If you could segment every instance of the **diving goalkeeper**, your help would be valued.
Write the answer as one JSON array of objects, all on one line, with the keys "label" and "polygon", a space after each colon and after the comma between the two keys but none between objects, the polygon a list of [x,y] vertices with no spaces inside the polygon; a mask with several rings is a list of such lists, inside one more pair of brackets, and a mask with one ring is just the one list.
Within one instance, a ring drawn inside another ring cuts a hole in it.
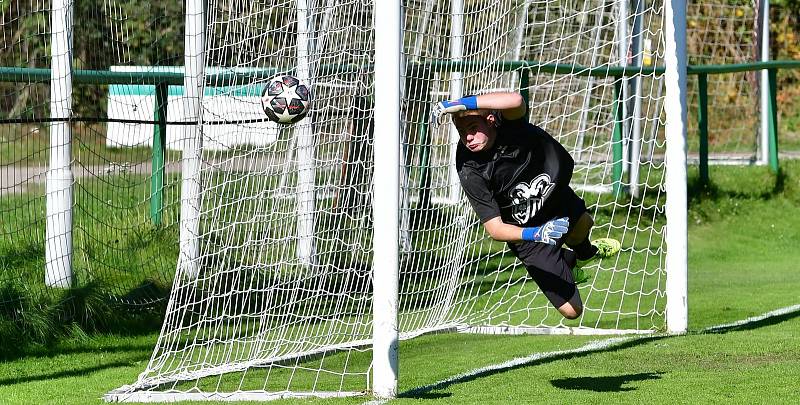
[{"label": "diving goalkeeper", "polygon": [[613,257],[620,249],[620,242],[607,238],[590,241],[588,237],[594,223],[586,208],[585,203],[569,186],[575,162],[562,145],[542,129],[527,122],[527,105],[519,93],[496,92],[437,103],[432,110],[432,119],[438,122],[443,115],[450,114],[460,136],[456,157],[456,165],[463,190],[487,232],[493,239],[507,242],[511,250],[525,266],[529,274],[552,304],[565,318],[574,319],[581,315],[583,308],[575,277],[583,277],[582,267],[595,259]]}]

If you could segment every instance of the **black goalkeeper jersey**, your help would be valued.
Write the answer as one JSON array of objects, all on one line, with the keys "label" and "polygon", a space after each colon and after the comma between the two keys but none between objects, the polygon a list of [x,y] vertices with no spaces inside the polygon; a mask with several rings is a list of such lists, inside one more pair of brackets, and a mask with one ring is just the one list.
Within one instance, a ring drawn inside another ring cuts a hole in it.
[{"label": "black goalkeeper jersey", "polygon": [[503,222],[520,226],[538,226],[555,217],[561,210],[562,196],[575,196],[569,187],[574,161],[562,145],[542,129],[521,119],[504,122],[497,130],[497,136],[493,146],[489,151],[472,152],[459,142],[456,157],[456,165],[465,194],[483,223],[500,215]]}]

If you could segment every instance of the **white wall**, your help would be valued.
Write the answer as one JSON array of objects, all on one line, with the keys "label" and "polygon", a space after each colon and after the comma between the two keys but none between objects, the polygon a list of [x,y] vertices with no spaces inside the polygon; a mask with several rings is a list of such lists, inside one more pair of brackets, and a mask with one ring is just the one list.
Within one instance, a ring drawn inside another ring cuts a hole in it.
[{"label": "white wall", "polygon": [[[250,120],[265,120],[246,124],[220,125],[203,124],[204,139],[203,150],[227,150],[234,146],[248,145],[265,146],[276,141],[278,134],[278,124],[268,120],[262,109],[260,101],[261,85],[253,85],[246,87],[206,88],[202,103],[204,122]],[[155,85],[110,85],[107,105],[108,119],[153,120],[155,107]],[[153,132],[153,124],[124,123],[108,122],[106,146],[113,147],[152,146]],[[178,122],[184,120],[183,105],[183,86],[169,86],[167,122]],[[181,150],[183,131],[180,125],[167,125],[167,149]],[[131,72],[156,70],[160,71],[183,72],[183,67],[161,67],[115,66],[110,70]]]}]

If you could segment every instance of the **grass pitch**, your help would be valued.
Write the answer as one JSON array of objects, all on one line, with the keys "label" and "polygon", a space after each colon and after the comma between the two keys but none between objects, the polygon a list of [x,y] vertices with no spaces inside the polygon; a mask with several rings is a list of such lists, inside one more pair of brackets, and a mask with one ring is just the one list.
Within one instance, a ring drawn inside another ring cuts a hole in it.
[{"label": "grass pitch", "polygon": [[[451,377],[540,352],[573,350],[606,338],[561,336],[491,336],[447,334],[425,336],[401,343],[400,386],[401,397],[392,403],[507,403],[511,402],[604,403],[797,402],[796,382],[800,376],[800,313],[792,313],[712,333],[702,333],[703,328],[743,319],[799,302],[800,278],[795,276],[800,236],[800,162],[783,162],[784,174],[774,177],[765,167],[711,167],[711,187],[690,183],[689,272],[689,304],[690,332],[686,336],[641,338],[582,353],[567,353],[458,379]],[[133,382],[146,365],[157,337],[153,332],[139,335],[133,330],[125,336],[77,336],[50,349],[26,352],[0,365],[0,403],[39,403],[72,404],[102,403],[100,397],[111,389]],[[367,401],[367,397],[335,400],[279,401],[275,403],[310,403],[355,404]]]}]

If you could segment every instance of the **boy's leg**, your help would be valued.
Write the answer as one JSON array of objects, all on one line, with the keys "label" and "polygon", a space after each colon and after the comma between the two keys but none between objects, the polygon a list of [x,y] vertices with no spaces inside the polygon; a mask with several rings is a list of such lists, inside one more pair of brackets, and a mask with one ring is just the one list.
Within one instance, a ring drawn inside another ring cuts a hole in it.
[{"label": "boy's leg", "polygon": [[591,229],[594,224],[592,217],[584,210],[566,236],[565,243],[569,246],[575,246],[587,239]]},{"label": "boy's leg", "polygon": [[578,290],[576,287],[573,297],[556,309],[566,318],[569,319],[575,319],[581,315],[583,310],[582,301]]},{"label": "boy's leg", "polygon": [[581,298],[573,277],[572,269],[575,265],[575,256],[574,252],[552,245],[530,242],[519,244],[508,244],[512,249],[519,259],[524,263],[529,274],[534,280],[550,302],[565,318],[574,319],[580,316],[583,310]]},{"label": "boy's leg", "polygon": [[583,310],[582,303],[579,291],[572,278],[572,274],[571,269],[564,268],[557,272],[553,272],[554,269],[546,270],[538,268],[534,266],[525,266],[529,274],[534,280],[553,306],[566,318],[570,319],[574,319],[580,316]]},{"label": "boy's leg", "polygon": [[[568,233],[565,239],[567,245],[574,251],[577,258],[575,270],[582,273],[581,268],[596,259],[608,258],[618,253],[621,247],[620,241],[610,238],[600,238],[591,242],[588,237],[591,229],[594,223],[592,217],[585,211],[578,220],[575,227]],[[581,275],[584,280],[577,280],[578,284],[589,277]],[[582,277],[576,276],[577,279]]]},{"label": "boy's leg", "polygon": [[594,224],[592,217],[588,213],[584,211],[577,221],[575,225],[566,236],[565,242],[575,253],[577,257],[577,260],[582,261],[592,258],[597,252],[597,247],[593,246],[589,239],[589,234],[591,229]]},{"label": "boy's leg", "polygon": [[[592,218],[585,210],[585,205],[583,211],[575,223],[575,225],[565,237],[565,245],[570,247],[576,258],[576,263],[585,262],[595,256],[597,249],[589,240],[589,233],[594,223]],[[584,271],[581,266],[573,265],[572,270],[574,279],[577,285],[589,281],[590,277]]]},{"label": "boy's leg", "polygon": [[563,191],[559,202],[562,212],[558,214],[566,214],[570,219],[570,230],[564,238],[563,242],[574,251],[579,261],[586,260],[592,257],[597,253],[597,249],[592,244],[589,239],[590,232],[594,224],[593,218],[588,213],[584,200],[577,195],[571,188]]}]

